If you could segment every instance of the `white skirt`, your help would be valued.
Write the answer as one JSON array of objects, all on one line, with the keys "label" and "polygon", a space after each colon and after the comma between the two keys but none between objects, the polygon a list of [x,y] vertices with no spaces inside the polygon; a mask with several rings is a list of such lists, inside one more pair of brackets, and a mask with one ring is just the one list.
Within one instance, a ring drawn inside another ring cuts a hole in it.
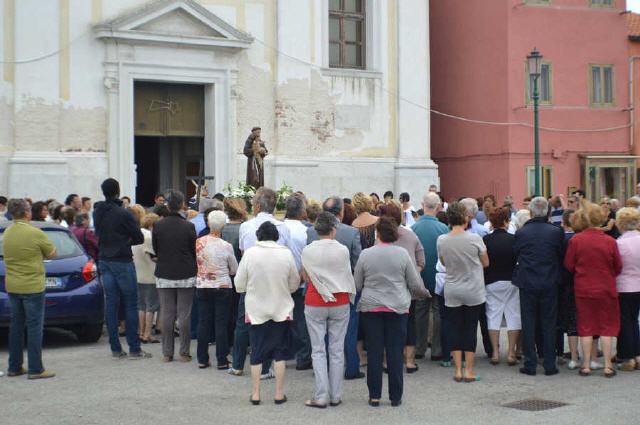
[{"label": "white skirt", "polygon": [[519,294],[519,289],[509,281],[497,281],[486,286],[486,306],[487,324],[489,330],[499,330],[504,316],[508,330],[521,330],[521,320]]}]

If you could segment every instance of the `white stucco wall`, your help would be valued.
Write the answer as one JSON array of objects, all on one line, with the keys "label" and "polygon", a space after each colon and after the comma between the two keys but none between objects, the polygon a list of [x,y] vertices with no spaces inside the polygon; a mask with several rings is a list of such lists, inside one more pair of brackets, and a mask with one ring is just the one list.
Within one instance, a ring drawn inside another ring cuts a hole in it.
[{"label": "white stucco wall", "polygon": [[[99,182],[109,174],[123,181],[123,194],[131,194],[135,183],[129,115],[132,109],[129,84],[143,65],[146,75],[162,81],[191,81],[213,84],[207,117],[211,145],[205,159],[209,173],[215,168],[221,179],[214,184],[219,191],[228,181],[244,180],[246,160],[240,152],[251,127],[259,124],[270,149],[266,175],[266,184],[278,187],[285,182],[317,199],[333,194],[350,196],[356,191],[409,191],[415,200],[437,177],[437,169],[429,157],[429,113],[413,103],[429,107],[428,1],[420,0],[367,0],[367,71],[328,70],[328,0],[199,0],[199,4],[233,26],[255,37],[249,48],[236,50],[141,43],[113,43],[96,38],[92,25],[140,9],[148,0],[68,0],[68,9],[62,0],[0,0],[0,24],[14,18],[15,32],[5,39],[7,31],[0,31],[0,58],[9,59],[8,42],[15,46],[15,60],[33,58],[68,48],[68,54],[57,54],[29,64],[14,64],[12,76],[7,74],[7,65],[0,67],[0,193],[34,198],[63,197],[71,191],[99,198]],[[67,31],[70,45],[61,47],[61,31]]]}]

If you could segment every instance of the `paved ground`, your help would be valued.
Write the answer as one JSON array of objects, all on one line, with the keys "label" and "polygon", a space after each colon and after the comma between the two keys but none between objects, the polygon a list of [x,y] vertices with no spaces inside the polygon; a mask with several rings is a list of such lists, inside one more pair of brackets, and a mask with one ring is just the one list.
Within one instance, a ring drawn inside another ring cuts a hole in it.
[{"label": "paved ground", "polygon": [[[505,365],[491,366],[484,355],[479,359],[478,372],[483,380],[472,384],[454,383],[451,371],[429,361],[420,361],[420,372],[405,376],[404,405],[394,409],[387,403],[376,409],[367,406],[366,380],[346,382],[343,406],[322,411],[304,407],[302,402],[313,393],[313,371],[300,372],[287,368],[286,392],[290,401],[279,407],[268,401],[258,408],[249,405],[250,384],[248,376],[234,377],[214,369],[198,370],[195,363],[160,363],[158,344],[144,346],[156,356],[148,361],[112,360],[104,336],[99,343],[87,345],[78,343],[71,334],[58,331],[46,331],[44,358],[47,367],[58,373],[58,377],[44,381],[28,381],[25,377],[0,379],[0,423],[4,425],[77,424],[154,424],[295,424],[461,424],[522,425],[545,424],[638,424],[640,385],[640,372],[620,373],[615,379],[606,379],[601,376],[582,378],[575,373],[564,369],[555,377],[527,377],[519,374],[516,368]],[[525,412],[501,407],[505,403],[534,397],[564,402],[569,406],[543,412]],[[6,333],[0,333],[0,367],[6,371],[7,356]],[[270,401],[273,397],[274,381],[267,381],[263,388],[263,400]]]}]

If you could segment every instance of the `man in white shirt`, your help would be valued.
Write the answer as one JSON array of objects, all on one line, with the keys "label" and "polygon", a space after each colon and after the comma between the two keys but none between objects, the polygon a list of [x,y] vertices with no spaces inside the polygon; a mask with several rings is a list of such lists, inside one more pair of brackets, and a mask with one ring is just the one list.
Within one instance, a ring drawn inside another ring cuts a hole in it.
[{"label": "man in white shirt", "polygon": [[402,205],[405,218],[405,226],[409,228],[414,224],[415,224],[415,220],[413,216],[413,212],[415,212],[415,208],[410,204],[410,196],[406,191],[400,194],[399,199]]},{"label": "man in white shirt", "polygon": [[[277,193],[268,187],[260,187],[254,196],[252,202],[252,206],[254,218],[241,224],[239,231],[239,248],[243,252],[256,245],[257,241],[256,231],[263,222],[270,221],[275,225],[279,234],[278,244],[289,247],[293,252],[289,229],[284,222],[277,220],[273,215],[277,201]],[[243,321],[245,310],[244,294],[242,294],[238,306],[238,319],[236,326],[234,337],[236,341],[242,340],[244,343],[242,348],[239,343],[234,344],[233,355],[233,367],[229,369],[229,373],[235,376],[242,376],[246,355],[246,346],[249,342],[248,332],[250,326]],[[263,362],[262,379],[269,379],[274,377],[273,372],[270,371],[271,360]]]},{"label": "man in white shirt", "polygon": [[[294,307],[293,324],[292,328],[293,343],[292,352],[295,352],[296,362],[296,370],[307,370],[312,369],[311,352],[311,347],[304,314],[304,301],[306,290],[306,286],[305,282],[301,280],[300,288],[292,294],[295,306]],[[307,227],[302,223],[306,218],[306,207],[304,197],[295,194],[286,199],[286,212],[284,224],[288,229],[290,233],[290,243],[289,247],[292,253],[299,273],[302,271],[301,255],[303,250],[307,244]]]},{"label": "man in white shirt", "polygon": [[256,232],[260,225],[266,221],[271,221],[276,227],[279,233],[278,244],[291,248],[290,235],[289,230],[282,221],[277,220],[273,215],[277,200],[277,195],[275,191],[266,187],[261,187],[256,193],[252,202],[252,206],[254,214],[254,218],[245,222],[240,226],[239,233],[239,246],[240,250],[245,251],[255,245],[257,241]]}]

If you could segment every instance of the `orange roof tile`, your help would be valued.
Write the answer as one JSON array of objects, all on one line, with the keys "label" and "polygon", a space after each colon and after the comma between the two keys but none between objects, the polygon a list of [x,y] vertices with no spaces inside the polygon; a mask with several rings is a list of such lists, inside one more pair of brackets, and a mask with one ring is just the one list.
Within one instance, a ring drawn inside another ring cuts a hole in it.
[{"label": "orange roof tile", "polygon": [[634,39],[640,40],[640,14],[634,13],[628,13],[627,18],[628,34],[629,38]]}]

